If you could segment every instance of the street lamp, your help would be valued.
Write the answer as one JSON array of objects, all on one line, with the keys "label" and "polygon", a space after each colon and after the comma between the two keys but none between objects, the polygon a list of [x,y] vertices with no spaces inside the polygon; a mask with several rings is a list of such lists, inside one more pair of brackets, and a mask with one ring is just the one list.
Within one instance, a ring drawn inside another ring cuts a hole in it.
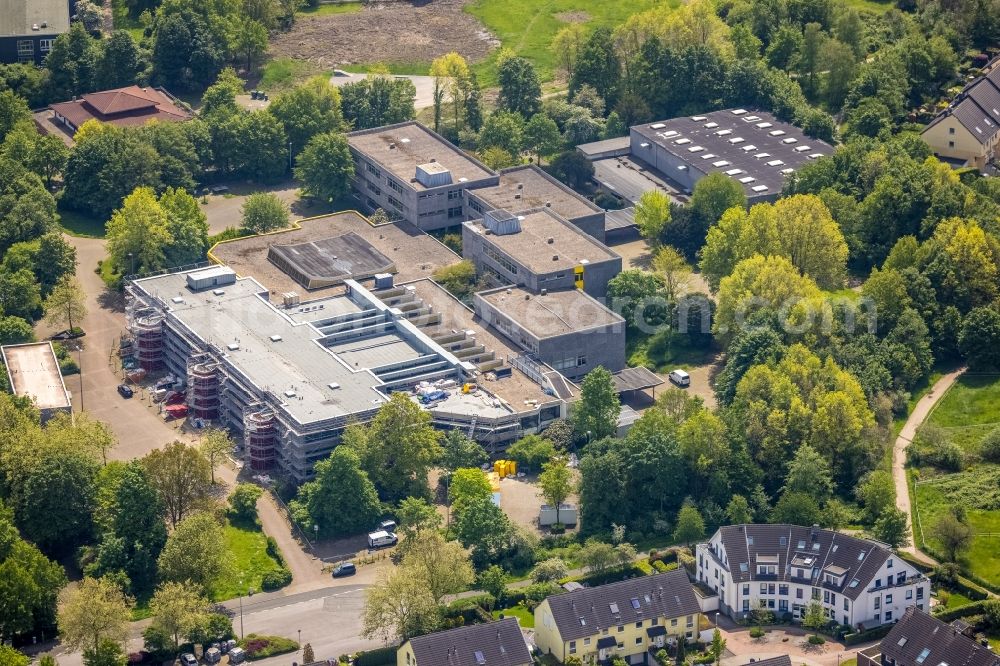
[{"label": "street lamp", "polygon": [[[243,608],[243,598],[242,587],[243,583],[241,579],[240,584],[240,592],[241,590],[239,608],[240,606],[240,619],[241,639],[245,638],[244,637]],[[250,587],[246,596],[252,597],[254,593],[254,589]]]},{"label": "street lamp", "polygon": [[131,251],[127,255],[130,262],[130,275],[134,276],[135,272],[135,266],[134,255]]},{"label": "street lamp", "polygon": [[719,616],[720,613],[717,611],[715,614],[715,624],[716,628],[718,628]]},{"label": "street lamp", "polygon": [[297,630],[298,634],[298,640],[300,650],[302,648],[301,637],[301,629],[299,629]]}]

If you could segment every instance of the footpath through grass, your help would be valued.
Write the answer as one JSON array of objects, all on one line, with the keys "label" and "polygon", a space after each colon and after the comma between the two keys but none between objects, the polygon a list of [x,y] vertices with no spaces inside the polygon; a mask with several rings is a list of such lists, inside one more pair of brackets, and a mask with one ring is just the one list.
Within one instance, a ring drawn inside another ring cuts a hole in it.
[{"label": "footpath through grass", "polygon": [[929,416],[927,423],[943,429],[951,441],[963,449],[970,464],[960,472],[942,473],[932,468],[922,468],[913,487],[913,496],[916,513],[915,522],[919,537],[935,549],[940,550],[932,534],[932,528],[938,518],[954,506],[963,508],[975,536],[970,547],[962,557],[964,568],[971,574],[993,585],[1000,585],[1000,465],[980,462],[976,456],[982,438],[1000,424],[1000,375],[965,374],[956,381]]},{"label": "footpath through grass", "polygon": [[[552,80],[557,65],[555,56],[549,48],[556,33],[571,22],[583,23],[588,29],[604,26],[613,27],[623,22],[632,14],[643,11],[659,4],[658,0],[630,0],[626,3],[606,0],[549,0],[542,2],[535,0],[476,0],[464,8],[481,21],[501,42],[504,47],[509,48],[533,63],[543,81]],[[482,86],[496,86],[496,53],[475,67]],[[668,0],[669,5],[678,6],[680,0]]]}]

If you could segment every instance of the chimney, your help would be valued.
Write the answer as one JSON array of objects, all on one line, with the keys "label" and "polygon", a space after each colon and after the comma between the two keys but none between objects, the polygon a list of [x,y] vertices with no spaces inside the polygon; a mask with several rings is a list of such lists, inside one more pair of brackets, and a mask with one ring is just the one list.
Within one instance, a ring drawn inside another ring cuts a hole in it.
[{"label": "chimney", "polygon": [[545,207],[550,208],[551,206],[551,202],[547,201],[545,203]]},{"label": "chimney", "polygon": [[393,141],[393,143],[389,143],[388,148],[389,146],[389,150],[393,150],[396,149],[396,145]]},{"label": "chimney", "polygon": [[547,295],[547,290],[546,288],[542,288],[540,291],[540,295],[543,296]]},{"label": "chimney", "polygon": [[553,261],[558,261],[559,257],[559,255],[557,254],[555,255],[553,255],[552,258]]},{"label": "chimney", "polygon": [[553,244],[554,242],[554,237],[548,237],[546,242],[548,243],[546,244]]},{"label": "chimney", "polygon": [[429,162],[432,163],[436,163],[436,158],[430,158]]}]

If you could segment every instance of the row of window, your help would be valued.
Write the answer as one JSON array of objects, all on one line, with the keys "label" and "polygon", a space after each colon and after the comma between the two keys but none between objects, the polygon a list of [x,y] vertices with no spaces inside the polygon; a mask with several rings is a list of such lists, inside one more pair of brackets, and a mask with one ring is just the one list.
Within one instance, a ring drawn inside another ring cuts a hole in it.
[{"label": "row of window", "polygon": [[[569,641],[569,650],[570,654],[577,654],[577,641]],[[685,626],[689,629],[694,627],[694,616],[687,616]],[[589,647],[592,641],[592,637],[585,637],[582,642],[583,647]],[[659,626],[659,618],[651,618],[648,626]],[[635,638],[635,646],[643,645],[644,640],[642,636]],[[672,618],[670,622],[671,627],[678,627],[678,618]],[[617,625],[617,633],[623,633],[625,629],[625,625]],[[640,629],[644,626],[644,621],[639,621],[635,623],[635,628]],[[603,629],[601,633],[604,637],[609,634],[609,629]],[[624,644],[619,642],[617,645],[618,649],[624,649]],[[691,638],[692,632],[686,632],[686,637]]]},{"label": "row of window", "polygon": [[484,244],[483,249],[483,253],[511,275],[516,276],[518,273],[518,267],[505,256],[496,251],[493,247],[487,244]]},{"label": "row of window", "polygon": [[569,368],[574,368],[583,366],[587,364],[587,359],[586,355],[578,355],[576,356],[562,359],[551,364],[555,370],[561,370]]}]

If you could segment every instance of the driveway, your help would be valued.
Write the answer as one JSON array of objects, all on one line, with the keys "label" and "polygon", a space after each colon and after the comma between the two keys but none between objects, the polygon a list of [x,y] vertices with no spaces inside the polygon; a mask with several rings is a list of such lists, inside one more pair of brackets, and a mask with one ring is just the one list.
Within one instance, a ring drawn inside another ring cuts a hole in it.
[{"label": "driveway", "polygon": [[[897,508],[907,514],[908,524],[912,525],[912,510],[905,467],[906,461],[906,449],[916,435],[918,429],[947,390],[966,369],[964,367],[943,375],[917,403],[896,439],[893,448],[892,470],[895,487]],[[913,536],[902,549],[930,565],[937,565],[936,561],[915,548]]]},{"label": "driveway", "polygon": [[757,661],[778,656],[789,655],[794,664],[805,664],[809,666],[837,666],[844,661],[856,656],[858,651],[876,643],[878,641],[847,647],[842,643],[830,640],[819,646],[810,645],[806,637],[811,633],[799,627],[785,626],[769,628],[761,639],[752,639],[749,634],[750,628],[737,625],[724,616],[720,616],[719,628],[726,642],[727,656],[721,660],[721,666],[743,666],[753,660]]},{"label": "driveway", "polygon": [[[405,78],[412,81],[416,89],[416,95],[414,105],[416,111],[433,106],[434,77],[414,75],[395,75],[394,78]],[[337,69],[335,74],[331,78],[331,84],[337,87],[350,83],[355,83],[366,78],[367,74],[349,73]]]},{"label": "driveway", "polygon": [[210,194],[199,197],[199,201],[205,201],[200,205],[206,215],[210,234],[217,234],[229,227],[239,228],[242,223],[242,206],[250,194],[260,192],[272,192],[289,207],[291,220],[296,220],[319,214],[325,210],[320,207],[300,198],[299,191],[299,184],[291,180],[268,187],[245,183],[227,183],[230,191],[224,194]]},{"label": "driveway", "polygon": [[[88,314],[81,325],[86,332],[83,349],[80,353],[81,374],[67,378],[67,386],[72,393],[75,412],[86,410],[91,417],[109,424],[119,443],[108,455],[112,460],[128,460],[140,457],[175,440],[197,442],[197,434],[182,430],[178,422],[165,422],[151,406],[145,393],[141,391],[132,399],[126,400],[117,395],[116,386],[121,380],[113,363],[114,352],[125,329],[124,304],[122,295],[106,290],[102,279],[94,272],[97,262],[105,256],[104,241],[97,239],[88,239],[66,236],[67,240],[76,248],[78,264],[76,275],[87,295]],[[321,570],[321,564],[305,551],[294,537],[284,514],[266,494],[258,504],[259,514],[266,534],[276,539],[293,575],[293,584],[288,590],[292,592],[324,586],[328,582]],[[237,469],[223,465],[217,472],[224,483],[231,486],[237,481]]]}]

